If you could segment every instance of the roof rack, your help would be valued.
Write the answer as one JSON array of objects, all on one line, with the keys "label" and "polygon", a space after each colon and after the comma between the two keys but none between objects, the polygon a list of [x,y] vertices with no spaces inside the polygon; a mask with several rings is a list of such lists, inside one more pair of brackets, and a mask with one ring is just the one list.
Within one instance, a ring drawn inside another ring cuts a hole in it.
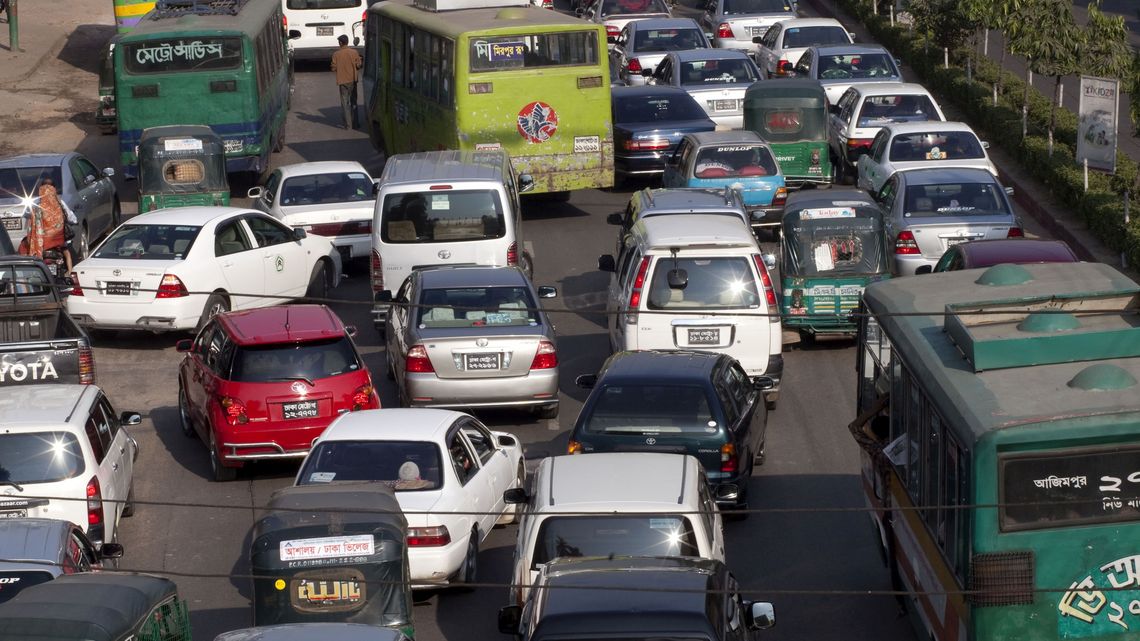
[{"label": "roof rack", "polygon": [[157,0],[155,7],[152,12],[152,17],[156,19],[176,18],[188,15],[237,15],[249,0]]}]

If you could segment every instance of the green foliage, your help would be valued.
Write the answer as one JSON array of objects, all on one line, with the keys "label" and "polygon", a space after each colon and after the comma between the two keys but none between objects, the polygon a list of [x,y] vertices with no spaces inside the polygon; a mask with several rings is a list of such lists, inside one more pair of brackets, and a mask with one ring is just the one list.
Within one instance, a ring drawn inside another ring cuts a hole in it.
[{"label": "green foliage", "polygon": [[1101,11],[1096,3],[1089,5],[1087,11],[1088,21],[1084,31],[1084,40],[1080,58],[1082,73],[1109,78],[1127,79],[1132,72],[1133,51],[1129,41],[1129,33],[1122,16],[1109,16]]},{"label": "green foliage", "polygon": [[961,5],[959,0],[911,0],[907,9],[913,15],[915,30],[928,35],[938,48],[956,48],[962,45],[974,29],[975,25]]}]

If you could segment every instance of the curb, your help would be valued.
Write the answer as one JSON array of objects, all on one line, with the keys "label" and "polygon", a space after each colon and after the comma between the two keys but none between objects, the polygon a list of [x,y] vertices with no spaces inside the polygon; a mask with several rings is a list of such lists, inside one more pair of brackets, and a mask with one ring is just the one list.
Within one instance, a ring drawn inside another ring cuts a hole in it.
[{"label": "curb", "polygon": [[[44,52],[30,69],[16,78],[0,83],[0,86],[8,87],[22,84],[39,71],[42,66],[46,64],[49,59],[57,57],[62,50],[70,36],[71,31],[61,34],[46,52]],[[23,50],[27,53],[27,48]]]}]

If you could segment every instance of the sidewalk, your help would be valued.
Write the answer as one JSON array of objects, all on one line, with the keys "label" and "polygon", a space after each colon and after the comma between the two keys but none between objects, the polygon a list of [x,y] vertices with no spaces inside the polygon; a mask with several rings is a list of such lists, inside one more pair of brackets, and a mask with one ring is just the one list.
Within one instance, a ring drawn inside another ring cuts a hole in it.
[{"label": "sidewalk", "polygon": [[[10,47],[8,25],[4,13],[0,15],[0,86],[7,86],[28,81],[48,61],[58,55],[79,25],[109,25],[113,34],[114,18],[113,3],[109,0],[18,0],[19,14],[18,18],[20,51],[13,52]],[[93,55],[97,59],[98,53],[97,49]]]}]

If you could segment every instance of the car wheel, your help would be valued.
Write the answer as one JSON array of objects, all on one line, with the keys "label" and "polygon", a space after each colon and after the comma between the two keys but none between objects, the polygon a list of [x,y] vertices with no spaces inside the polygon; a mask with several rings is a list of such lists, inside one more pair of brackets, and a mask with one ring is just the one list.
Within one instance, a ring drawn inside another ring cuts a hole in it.
[{"label": "car wheel", "polygon": [[133,480],[128,491],[128,495],[123,507],[121,514],[121,517],[130,517],[134,515],[133,488]]},{"label": "car wheel", "polygon": [[541,420],[547,420],[556,419],[559,413],[559,403],[539,407],[534,413],[536,417]]},{"label": "car wheel", "polygon": [[215,293],[209,297],[204,307],[203,312],[195,331],[199,332],[215,315],[229,311],[229,303],[225,296]]},{"label": "car wheel", "polygon": [[196,436],[196,432],[187,399],[184,387],[180,381],[178,397],[180,426],[183,433],[186,437],[192,437]]},{"label": "car wheel", "polygon": [[770,394],[765,394],[764,398],[765,400],[766,408],[770,411],[776,410],[778,396]]},{"label": "car wheel", "polygon": [[80,226],[79,232],[75,238],[75,250],[76,256],[72,259],[76,263],[88,257],[89,247],[89,235],[86,223]]},{"label": "car wheel", "polygon": [[831,179],[833,185],[843,185],[843,171],[839,159],[833,157],[831,160]]},{"label": "car wheel", "polygon": [[233,481],[237,475],[237,469],[223,466],[218,451],[215,433],[212,428],[209,433],[209,456],[212,475],[215,482],[226,482]]},{"label": "car wheel", "polygon": [[479,533],[477,528],[472,528],[466,555],[460,570],[461,577],[460,582],[465,590],[474,590],[473,585],[477,580],[477,576],[478,568],[477,559],[479,544]]},{"label": "car wheel", "polygon": [[315,299],[326,299],[328,295],[329,283],[325,264],[322,259],[314,267],[306,293],[306,298]]},{"label": "car wheel", "polygon": [[526,274],[527,278],[533,280],[533,260],[529,252],[523,251],[520,257],[519,264],[519,268]]},{"label": "car wheel", "polygon": [[121,204],[117,197],[115,198],[113,205],[111,220],[111,229],[108,231],[112,231],[120,225],[122,219]]}]

